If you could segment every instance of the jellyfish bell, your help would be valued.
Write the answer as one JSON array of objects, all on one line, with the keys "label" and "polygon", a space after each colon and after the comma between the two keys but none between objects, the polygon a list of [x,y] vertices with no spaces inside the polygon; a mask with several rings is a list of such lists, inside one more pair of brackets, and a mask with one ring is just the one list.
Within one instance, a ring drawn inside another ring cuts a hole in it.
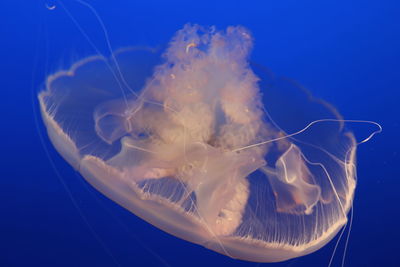
[{"label": "jellyfish bell", "polygon": [[[138,216],[168,233],[232,257],[257,262],[276,262],[308,254],[320,248],[330,241],[347,221],[347,214],[351,206],[355,187],[355,156],[356,144],[352,133],[346,130],[338,113],[329,104],[313,98],[286,80],[273,79],[259,67],[249,63],[249,53],[252,47],[252,36],[244,27],[228,27],[224,32],[189,24],[177,33],[162,56],[152,50],[131,48],[118,51],[109,59],[98,56],[86,58],[74,64],[69,70],[58,72],[48,77],[44,88],[38,96],[43,119],[51,141],[60,154],[91,184],[105,195]],[[294,135],[287,135],[320,118],[328,119]]]}]

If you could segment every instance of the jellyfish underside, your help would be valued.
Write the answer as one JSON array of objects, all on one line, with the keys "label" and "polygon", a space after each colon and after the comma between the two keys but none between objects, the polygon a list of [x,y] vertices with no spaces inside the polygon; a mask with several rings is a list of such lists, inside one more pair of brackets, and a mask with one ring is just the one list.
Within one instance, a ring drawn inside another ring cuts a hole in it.
[{"label": "jellyfish underside", "polygon": [[229,27],[224,33],[194,25],[186,25],[172,40],[169,47],[163,55],[148,49],[123,49],[114,54],[116,61],[96,55],[79,61],[67,71],[61,71],[48,77],[45,88],[39,95],[42,114],[49,136],[56,149],[91,184],[108,197],[155,226],[183,239],[202,245],[230,257],[259,262],[281,261],[314,252],[330,240],[346,222],[355,187],[355,140],[339,121],[321,122],[294,136],[285,138],[286,134],[298,131],[316,119],[340,119],[340,115],[329,105],[312,97],[292,82],[274,78],[259,66],[249,63],[248,56],[252,43],[251,35],[243,27]]}]

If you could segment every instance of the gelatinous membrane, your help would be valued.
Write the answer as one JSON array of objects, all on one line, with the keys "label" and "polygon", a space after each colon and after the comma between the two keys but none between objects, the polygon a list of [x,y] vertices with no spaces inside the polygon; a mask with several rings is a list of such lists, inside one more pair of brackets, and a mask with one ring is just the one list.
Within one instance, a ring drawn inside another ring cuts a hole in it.
[{"label": "gelatinous membrane", "polygon": [[[284,79],[275,79],[259,66],[248,62],[252,41],[251,35],[243,27],[230,27],[222,32],[194,25],[187,25],[174,36],[165,53],[161,56],[156,52],[144,49],[127,49],[116,52],[112,60],[98,56],[86,58],[73,65],[70,70],[56,73],[48,78],[45,88],[39,95],[42,114],[50,139],[60,154],[96,188],[110,198],[143,219],[171,234],[235,258],[263,262],[280,261],[314,252],[330,240],[346,222],[355,187],[355,140],[339,121],[340,115],[329,105],[312,97],[298,86]],[[298,131],[316,119],[333,119],[317,123],[293,136],[287,135]]]}]

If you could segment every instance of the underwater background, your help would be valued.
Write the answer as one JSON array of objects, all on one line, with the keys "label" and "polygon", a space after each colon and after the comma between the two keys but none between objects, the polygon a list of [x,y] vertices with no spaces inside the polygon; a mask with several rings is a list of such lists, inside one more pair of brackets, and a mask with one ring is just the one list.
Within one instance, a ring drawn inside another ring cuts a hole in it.
[{"label": "underwater background", "polygon": [[[234,260],[194,244],[176,238],[156,228],[104,197],[89,185],[59,156],[50,143],[38,112],[37,94],[46,76],[58,70],[67,68],[76,60],[96,53],[90,42],[101,52],[108,55],[109,51],[102,27],[95,15],[88,7],[71,0],[55,1],[31,0],[1,0],[0,5],[1,115],[0,226],[0,266],[328,266],[337,238],[315,253],[281,263],[261,264]],[[88,0],[103,21],[113,49],[128,46],[164,47],[175,32],[188,22],[203,25],[215,25],[219,30],[231,25],[243,25],[251,31],[255,41],[251,60],[267,67],[278,76],[283,76],[298,82],[317,96],[333,104],[346,119],[372,120],[382,124],[383,132],[358,147],[358,181],[354,203],[354,217],[344,266],[400,266],[400,140],[400,2],[395,0],[377,1],[314,0],[214,1],[168,1]],[[350,124],[359,142],[377,129],[369,125]],[[338,247],[332,266],[341,266],[347,230]],[[78,27],[91,39],[89,43]]]}]

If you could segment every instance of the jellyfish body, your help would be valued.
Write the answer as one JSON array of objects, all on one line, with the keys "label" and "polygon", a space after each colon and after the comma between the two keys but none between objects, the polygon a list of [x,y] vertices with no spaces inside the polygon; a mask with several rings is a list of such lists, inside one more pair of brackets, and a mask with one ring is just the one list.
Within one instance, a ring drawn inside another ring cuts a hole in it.
[{"label": "jellyfish body", "polygon": [[[91,184],[105,195],[148,222],[167,232],[234,258],[262,262],[281,261],[313,252],[331,240],[346,222],[355,187],[355,142],[352,134],[346,131],[342,124],[334,119],[341,118],[331,106],[306,94],[288,81],[271,79],[261,68],[250,64],[248,58],[252,43],[251,35],[243,27],[230,27],[224,32],[187,24],[182,30],[178,31],[160,60],[158,53],[143,49],[127,49],[116,52],[112,60],[97,56],[84,59],[73,65],[70,70],[58,72],[47,79],[46,86],[39,96],[42,115],[50,138],[56,149]],[[306,131],[294,136],[286,137],[288,133],[298,131],[312,121],[321,118],[333,120],[312,126]]]}]

